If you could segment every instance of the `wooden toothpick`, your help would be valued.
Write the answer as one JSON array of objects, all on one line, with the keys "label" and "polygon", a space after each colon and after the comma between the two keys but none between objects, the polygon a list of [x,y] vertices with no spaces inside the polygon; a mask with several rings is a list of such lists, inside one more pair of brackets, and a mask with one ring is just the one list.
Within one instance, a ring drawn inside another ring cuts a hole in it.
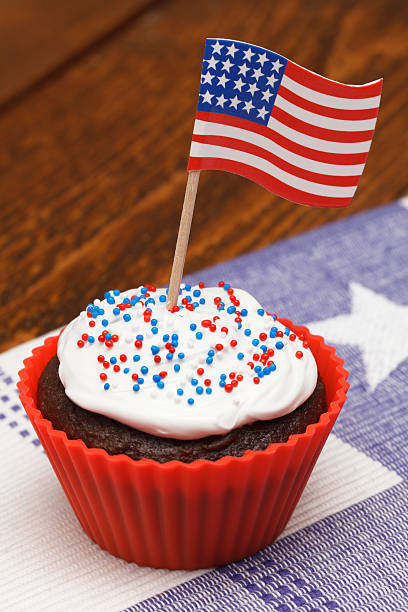
[{"label": "wooden toothpick", "polygon": [[188,172],[188,176],[183,206],[178,235],[173,262],[166,307],[171,310],[177,303],[181,281],[183,274],[185,260],[195,203],[200,174],[200,170],[192,170]]}]

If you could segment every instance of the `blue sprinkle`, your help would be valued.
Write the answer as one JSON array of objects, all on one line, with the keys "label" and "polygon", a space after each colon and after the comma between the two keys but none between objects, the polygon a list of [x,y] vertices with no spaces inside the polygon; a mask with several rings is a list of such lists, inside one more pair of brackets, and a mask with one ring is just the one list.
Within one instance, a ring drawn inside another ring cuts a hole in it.
[{"label": "blue sprinkle", "polygon": [[211,349],[208,351],[208,356],[213,357],[215,355],[215,351]]},{"label": "blue sprinkle", "polygon": [[144,379],[139,377],[138,380],[139,385],[142,385],[144,383]]},{"label": "blue sprinkle", "polygon": [[271,368],[269,367],[265,367],[263,370],[264,375],[269,375],[271,372]]},{"label": "blue sprinkle", "polygon": [[240,322],[238,322],[238,330],[242,328],[242,323]]},{"label": "blue sprinkle", "polygon": [[109,383],[105,383],[104,385],[104,389],[107,390],[110,388],[110,384]]},{"label": "blue sprinkle", "polygon": [[193,403],[194,405],[194,400],[193,398],[189,398],[188,400],[188,404],[192,405]]},{"label": "blue sprinkle", "polygon": [[135,384],[133,385],[133,389],[135,392],[139,391],[140,387],[139,384]]},{"label": "blue sprinkle", "polygon": [[151,330],[154,335],[158,333],[158,328],[156,327],[152,327]]},{"label": "blue sprinkle", "polygon": [[163,337],[163,341],[166,342],[168,341],[170,337],[169,334],[164,334]]},{"label": "blue sprinkle", "polygon": [[133,357],[133,361],[136,362],[138,362],[140,360],[140,356],[138,355],[134,355]]},{"label": "blue sprinkle", "polygon": [[227,291],[231,286],[230,284],[224,284],[224,290]]},{"label": "blue sprinkle", "polygon": [[120,309],[117,307],[116,306],[113,310],[113,314],[115,315],[119,315],[120,313]]},{"label": "blue sprinkle", "polygon": [[130,370],[127,366],[126,368],[124,368],[123,372],[126,374],[128,374]]},{"label": "blue sprinkle", "polygon": [[150,308],[146,308],[146,311],[150,312],[151,314],[152,312],[152,310]]},{"label": "blue sprinkle", "polygon": [[112,336],[110,335],[112,334],[108,333],[105,335],[105,340],[110,340]]},{"label": "blue sprinkle", "polygon": [[258,346],[259,344],[259,340],[257,339],[253,339],[252,341],[252,345],[254,346]]},{"label": "blue sprinkle", "polygon": [[143,335],[139,334],[136,336],[137,341],[138,340],[143,341],[144,337]]},{"label": "blue sprinkle", "polygon": [[202,331],[201,333],[200,331],[196,333],[196,338],[198,339],[202,339],[203,336]]},{"label": "blue sprinkle", "polygon": [[161,380],[161,376],[159,374],[155,374],[154,376],[153,374],[153,381],[157,383],[158,382]]},{"label": "blue sprinkle", "polygon": [[201,291],[198,289],[197,289],[193,291],[193,296],[195,297],[199,297],[201,295]]},{"label": "blue sprinkle", "polygon": [[184,298],[188,301],[186,302],[191,302],[192,300],[191,296],[187,296]]},{"label": "blue sprinkle", "polygon": [[177,394],[180,396],[182,396],[184,392],[182,388],[178,388],[177,390]]},{"label": "blue sprinkle", "polygon": [[167,360],[169,360],[169,361],[173,359],[173,353],[171,353],[169,352],[166,356]]},{"label": "blue sprinkle", "polygon": [[117,362],[117,358],[115,357],[111,357],[110,359],[110,363],[113,364],[115,364]]},{"label": "blue sprinkle", "polygon": [[174,366],[174,370],[175,372],[179,372],[180,370],[180,366],[179,364],[175,364]]},{"label": "blue sprinkle", "polygon": [[287,336],[289,336],[290,332],[290,329],[289,328],[285,328],[284,334]]},{"label": "blue sprinkle", "polygon": [[266,350],[268,350],[266,345],[261,345],[260,347],[260,351],[261,349],[264,353],[268,351]]},{"label": "blue sprinkle", "polygon": [[237,354],[237,358],[240,360],[242,360],[244,358],[244,354],[241,352]]},{"label": "blue sprinkle", "polygon": [[107,319],[103,319],[102,322],[102,324],[105,328],[109,323]]},{"label": "blue sprinkle", "polygon": [[160,380],[157,384],[157,387],[161,389],[165,388],[164,387],[164,382]]},{"label": "blue sprinkle", "polygon": [[223,303],[219,303],[217,307],[217,308],[220,312],[220,310],[225,310],[225,305]]},{"label": "blue sprinkle", "polygon": [[142,366],[141,369],[142,374],[147,374],[148,372],[148,367],[146,366]]},{"label": "blue sprinkle", "polygon": [[120,291],[117,289],[116,288],[113,292],[115,296],[116,296],[120,295]]},{"label": "blue sprinkle", "polygon": [[174,333],[172,335],[172,340],[178,340],[178,334]]},{"label": "blue sprinkle", "polygon": [[271,364],[271,366],[269,366],[271,370],[271,371],[275,371],[276,369],[276,364],[272,363],[274,364]]},{"label": "blue sprinkle", "polygon": [[92,311],[94,309],[94,305],[92,304],[88,304],[86,308],[87,311]]},{"label": "blue sprinkle", "polygon": [[236,310],[237,309],[233,306],[229,306],[227,309],[227,313],[230,314],[234,313]]},{"label": "blue sprinkle", "polygon": [[261,316],[263,316],[265,313],[264,309],[260,308],[257,311],[257,313]]},{"label": "blue sprinkle", "polygon": [[196,309],[199,305],[199,303],[197,302],[193,302],[194,309],[195,307]]},{"label": "blue sprinkle", "polygon": [[111,296],[109,296],[108,298],[107,296],[107,301],[109,304],[113,304],[115,303],[115,299]]},{"label": "blue sprinkle", "polygon": [[183,352],[179,352],[181,353],[178,353],[178,358],[180,359],[184,359],[185,355]]},{"label": "blue sprinkle", "polygon": [[207,357],[206,359],[206,363],[209,365],[211,365],[213,362],[213,358],[211,357]]},{"label": "blue sprinkle", "polygon": [[96,319],[98,315],[98,314],[97,310],[93,310],[92,313],[92,318]]},{"label": "blue sprinkle", "polygon": [[134,296],[131,301],[132,305],[135,306],[138,302],[140,299],[139,297],[135,296]]},{"label": "blue sprinkle", "polygon": [[151,321],[151,325],[154,326],[156,326],[158,322],[157,319],[152,319]]},{"label": "blue sprinkle", "polygon": [[191,383],[194,387],[195,386],[198,384],[198,380],[194,378],[191,379]]},{"label": "blue sprinkle", "polygon": [[225,380],[220,380],[219,385],[221,387],[225,387],[226,383],[225,384]]},{"label": "blue sprinkle", "polygon": [[247,309],[242,309],[241,312],[241,317],[244,317],[248,315],[248,313]]},{"label": "blue sprinkle", "polygon": [[155,355],[159,353],[160,349],[158,346],[154,345],[151,346],[151,351],[153,355]]},{"label": "blue sprinkle", "polygon": [[92,336],[88,336],[88,342],[90,342],[92,344],[95,340],[95,338],[91,335]]},{"label": "blue sprinkle", "polygon": [[262,368],[260,365],[258,365],[254,367],[254,371],[257,373],[261,372]]},{"label": "blue sprinkle", "polygon": [[276,318],[278,317],[274,314],[272,314],[273,321],[274,320],[278,319]]},{"label": "blue sprinkle", "polygon": [[275,346],[277,349],[281,349],[285,346],[284,345],[282,341],[278,341],[275,345]]},{"label": "blue sprinkle", "polygon": [[227,377],[225,373],[224,373],[220,375],[221,380],[225,380]]},{"label": "blue sprinkle", "polygon": [[130,299],[127,297],[123,299],[123,303],[125,304],[130,303]]},{"label": "blue sprinkle", "polygon": [[110,297],[110,292],[108,291],[104,293],[104,297],[106,298]]},{"label": "blue sprinkle", "polygon": [[127,322],[131,320],[131,316],[130,314],[127,314],[123,315],[124,322],[125,321]]},{"label": "blue sprinkle", "polygon": [[206,394],[210,395],[212,393],[212,389],[209,387],[207,387],[206,390]]},{"label": "blue sprinkle", "polygon": [[263,378],[264,376],[263,370],[262,372],[261,370],[258,374],[259,379],[260,378]]},{"label": "blue sprinkle", "polygon": [[188,291],[192,290],[191,289],[191,285],[190,284],[186,284],[185,286],[185,290]]},{"label": "blue sprinkle", "polygon": [[177,340],[173,340],[172,343],[173,347],[176,348],[178,347],[178,342]]},{"label": "blue sprinkle", "polygon": [[201,395],[203,392],[203,387],[199,386],[197,386],[196,391],[197,394]]},{"label": "blue sprinkle", "polygon": [[146,294],[148,290],[147,289],[146,287],[142,287],[141,289],[141,293],[144,294]]},{"label": "blue sprinkle", "polygon": [[105,311],[103,311],[105,310],[99,307],[96,307],[98,311],[98,314],[103,315]]},{"label": "blue sprinkle", "polygon": [[159,301],[161,302],[165,302],[167,298],[166,297],[166,296],[162,294],[161,296],[160,294]]},{"label": "blue sprinkle", "polygon": [[278,331],[276,327],[272,327],[270,331],[270,338],[275,338],[276,336],[277,331]]},{"label": "blue sprinkle", "polygon": [[155,302],[154,298],[150,297],[149,297],[145,303],[145,307],[146,306],[150,303],[155,304]]},{"label": "blue sprinkle", "polygon": [[193,331],[195,331],[197,327],[198,326],[194,323],[190,324],[190,329]]},{"label": "blue sprinkle", "polygon": [[250,336],[251,335],[251,331],[248,327],[247,329],[245,329],[244,333],[246,336]]},{"label": "blue sprinkle", "polygon": [[204,298],[200,298],[199,303],[201,304],[205,304],[206,302]]}]

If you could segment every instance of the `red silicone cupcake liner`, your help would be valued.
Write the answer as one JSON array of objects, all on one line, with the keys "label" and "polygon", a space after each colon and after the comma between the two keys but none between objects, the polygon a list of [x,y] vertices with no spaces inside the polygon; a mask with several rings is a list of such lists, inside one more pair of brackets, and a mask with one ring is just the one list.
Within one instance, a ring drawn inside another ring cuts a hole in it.
[{"label": "red silicone cupcake liner", "polygon": [[21,400],[80,524],[88,535],[104,549],[125,560],[158,568],[181,569],[198,569],[228,563],[252,554],[274,541],[286,525],[301,495],[316,461],[346,398],[348,373],[342,366],[344,361],[335,355],[335,349],[326,345],[321,337],[312,335],[306,328],[295,325],[283,318],[282,323],[308,340],[326,388],[328,409],[315,424],[309,425],[303,434],[292,435],[286,443],[273,444],[263,451],[248,451],[241,457],[226,456],[216,461],[198,460],[188,464],[176,460],[161,464],[149,459],[135,461],[124,455],[109,456],[103,449],[88,449],[81,440],[69,440],[63,431],[55,430],[50,421],[43,418],[36,405],[38,380],[46,364],[56,353],[58,337],[49,338],[25,360],[18,385]]}]

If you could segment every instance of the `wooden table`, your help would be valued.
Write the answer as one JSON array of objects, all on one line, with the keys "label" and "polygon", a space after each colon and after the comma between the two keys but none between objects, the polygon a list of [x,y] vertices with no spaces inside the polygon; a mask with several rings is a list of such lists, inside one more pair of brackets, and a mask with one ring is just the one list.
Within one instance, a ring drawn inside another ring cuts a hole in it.
[{"label": "wooden table", "polygon": [[0,350],[68,322],[92,299],[111,287],[128,288],[146,282],[160,284],[168,282],[186,179],[186,164],[196,106],[204,38],[216,35],[253,42],[279,52],[306,67],[339,81],[358,84],[384,76],[383,99],[376,133],[364,175],[349,209],[316,209],[290,204],[241,177],[212,171],[202,173],[186,266],[187,273],[369,207],[380,205],[407,193],[407,101],[408,3],[401,0],[287,0],[283,2],[235,0],[210,1],[108,0],[21,0],[17,3],[0,0],[0,145],[1,199]]}]

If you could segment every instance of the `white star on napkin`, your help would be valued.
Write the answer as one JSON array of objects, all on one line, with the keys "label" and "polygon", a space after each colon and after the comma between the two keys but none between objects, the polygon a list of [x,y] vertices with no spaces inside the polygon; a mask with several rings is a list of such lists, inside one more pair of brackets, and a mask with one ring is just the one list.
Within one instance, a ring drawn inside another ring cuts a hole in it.
[{"label": "white star on napkin", "polygon": [[308,326],[312,332],[321,335],[330,343],[352,345],[360,348],[365,369],[366,379],[370,392],[374,391],[378,385],[386,379],[408,356],[408,307],[393,302],[384,296],[369,289],[353,281],[350,285],[351,299],[351,314],[341,315],[320,321],[312,322]]}]

